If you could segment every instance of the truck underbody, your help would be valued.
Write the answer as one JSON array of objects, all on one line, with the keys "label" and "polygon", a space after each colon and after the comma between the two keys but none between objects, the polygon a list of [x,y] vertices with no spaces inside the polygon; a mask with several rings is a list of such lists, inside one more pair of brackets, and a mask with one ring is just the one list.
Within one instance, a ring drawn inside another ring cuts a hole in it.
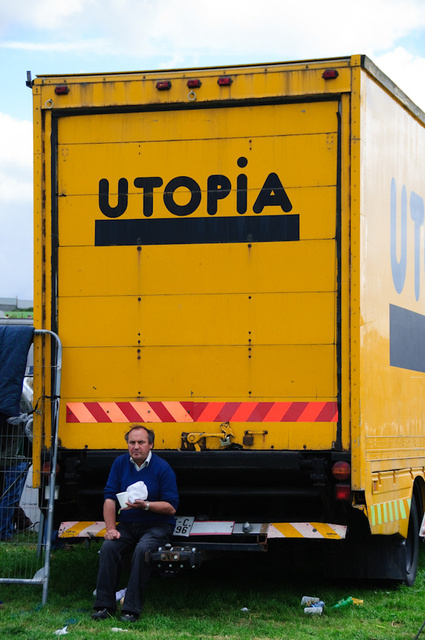
[{"label": "truck underbody", "polygon": [[[332,451],[303,452],[299,451],[231,451],[155,451],[172,465],[178,478],[180,500],[178,524],[171,546],[152,553],[149,559],[158,568],[174,571],[201,565],[204,561],[229,552],[266,552],[271,545],[287,550],[306,543],[305,537],[318,547],[325,575],[332,577],[345,577],[382,579],[413,584],[418,562],[418,508],[413,509],[407,541],[398,536],[371,536],[367,517],[362,508],[362,494],[357,495],[359,508],[354,508],[351,501],[335,500],[335,480],[330,472],[335,461],[349,461],[351,455]],[[125,451],[77,451],[61,449],[59,453],[58,498],[55,504],[55,525],[64,537],[96,537],[103,529],[103,488],[113,460]],[[332,535],[339,525],[344,532],[338,540]],[[323,533],[327,523],[332,523],[331,533]],[[186,531],[182,523],[190,523]],[[285,526],[295,530],[295,536]]]},{"label": "truck underbody", "polygon": [[[258,451],[158,451],[158,455],[168,461],[176,472],[179,489],[180,501],[179,513],[206,520],[231,520],[239,522],[272,522],[304,520],[331,521],[344,523],[346,504],[333,499],[335,481],[330,474],[334,460],[349,459],[349,455],[334,452]],[[61,470],[58,477],[59,489],[59,499],[55,507],[55,523],[66,519],[102,519],[103,490],[111,464],[116,457],[126,451],[98,451],[94,452],[61,450],[57,459]]]}]

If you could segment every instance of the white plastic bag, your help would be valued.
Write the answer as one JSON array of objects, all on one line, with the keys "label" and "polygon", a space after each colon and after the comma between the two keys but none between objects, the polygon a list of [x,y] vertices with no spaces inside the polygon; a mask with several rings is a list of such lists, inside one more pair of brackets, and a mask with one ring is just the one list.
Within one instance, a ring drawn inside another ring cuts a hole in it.
[{"label": "white plastic bag", "polygon": [[143,481],[139,481],[127,487],[128,498],[128,502],[133,503],[137,500],[146,500],[148,496],[148,490],[146,485]]}]

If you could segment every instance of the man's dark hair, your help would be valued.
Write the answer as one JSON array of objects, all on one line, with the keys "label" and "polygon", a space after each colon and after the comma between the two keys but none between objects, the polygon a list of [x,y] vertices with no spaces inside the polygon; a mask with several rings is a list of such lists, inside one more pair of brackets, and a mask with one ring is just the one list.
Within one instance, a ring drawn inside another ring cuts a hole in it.
[{"label": "man's dark hair", "polygon": [[148,443],[153,445],[154,443],[155,438],[155,434],[153,430],[149,429],[144,425],[133,425],[125,435],[124,437],[127,443],[129,439],[129,435],[133,430],[138,429],[143,429],[147,432],[148,438]]}]

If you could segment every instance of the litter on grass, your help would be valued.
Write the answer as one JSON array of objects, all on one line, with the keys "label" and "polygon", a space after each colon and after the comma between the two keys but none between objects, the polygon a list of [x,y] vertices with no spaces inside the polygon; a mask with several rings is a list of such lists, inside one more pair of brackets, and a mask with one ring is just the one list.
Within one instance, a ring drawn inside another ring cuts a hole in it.
[{"label": "litter on grass", "polygon": [[363,600],[355,598],[351,596],[348,597],[340,600],[337,603],[331,607],[334,608],[341,608],[353,605],[361,606],[364,602]]},{"label": "litter on grass", "polygon": [[323,613],[324,605],[323,601],[318,602],[320,603],[316,603],[309,607],[305,607],[304,609],[304,613],[307,614],[320,615]]},{"label": "litter on grass", "polygon": [[301,600],[301,605],[305,607],[311,606],[311,605],[316,603],[320,601],[320,599],[319,597],[307,596],[303,596]]},{"label": "litter on grass", "polygon": [[304,614],[311,614],[322,615],[325,605],[324,601],[320,600],[320,597],[307,596],[303,596],[301,600],[301,606],[304,606]]}]

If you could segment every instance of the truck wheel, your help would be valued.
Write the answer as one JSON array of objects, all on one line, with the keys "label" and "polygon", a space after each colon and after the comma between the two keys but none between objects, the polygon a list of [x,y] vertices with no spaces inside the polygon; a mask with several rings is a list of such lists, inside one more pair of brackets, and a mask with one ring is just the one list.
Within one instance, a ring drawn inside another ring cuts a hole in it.
[{"label": "truck wheel", "polygon": [[418,567],[419,543],[419,522],[418,509],[415,495],[413,495],[411,503],[410,512],[408,532],[407,538],[405,543],[406,559],[406,576],[404,581],[407,586],[411,586],[414,584]]}]

